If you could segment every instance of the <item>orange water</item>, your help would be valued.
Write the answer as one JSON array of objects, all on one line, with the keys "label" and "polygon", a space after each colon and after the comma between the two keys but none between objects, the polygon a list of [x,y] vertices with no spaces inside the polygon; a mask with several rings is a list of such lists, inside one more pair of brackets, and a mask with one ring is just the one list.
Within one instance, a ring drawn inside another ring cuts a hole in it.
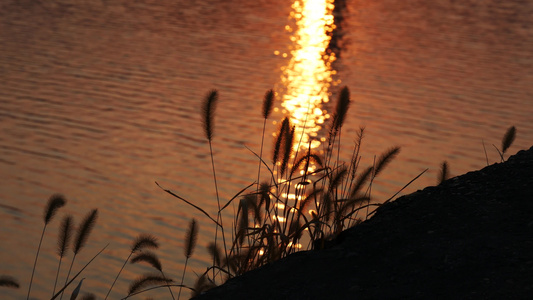
[{"label": "orange water", "polygon": [[[0,4],[0,196],[0,273],[15,276],[22,285],[20,290],[3,289],[8,300],[25,297],[41,229],[44,205],[51,193],[64,193],[69,201],[47,228],[31,296],[41,299],[50,296],[57,266],[55,248],[59,221],[65,213],[73,214],[77,223],[92,207],[100,209],[100,216],[87,245],[77,259],[76,269],[109,242],[108,248],[84,273],[84,289],[102,299],[126,256],[132,239],[140,232],[154,233],[161,241],[159,255],[167,275],[179,280],[184,262],[183,239],[188,222],[192,216],[200,221],[199,245],[188,267],[202,273],[210,262],[204,246],[212,240],[214,227],[206,217],[158,189],[154,180],[204,208],[214,216],[216,208],[209,153],[199,115],[201,102],[211,87],[220,90],[213,143],[220,194],[223,203],[256,179],[256,159],[243,145],[258,151],[262,126],[260,103],[266,90],[275,87],[281,90],[283,69],[291,59],[274,53],[290,53],[292,45],[287,27],[292,1],[129,1],[123,0],[71,5],[66,1],[13,1]],[[359,125],[367,126],[363,150],[363,165],[391,146],[400,145],[403,152],[376,181],[372,193],[378,199],[385,199],[427,167],[431,169],[405,192],[409,192],[435,183],[440,163],[447,159],[453,176],[486,166],[483,139],[491,164],[499,157],[491,144],[498,146],[508,126],[515,125],[519,133],[510,153],[530,147],[533,140],[533,37],[532,4],[521,1],[397,1],[351,1],[345,13],[343,52],[334,65],[337,80],[351,89],[353,102],[342,134],[346,159]],[[112,300],[124,296],[130,281],[149,267],[128,265],[111,295]],[[277,127],[268,123],[267,149],[271,149],[271,134]],[[184,283],[192,285],[196,275],[190,271]],[[70,263],[71,254],[63,261],[63,269]],[[330,88],[335,101],[338,86]],[[168,296],[165,290],[151,295]],[[332,111],[331,102],[322,108]]]}]

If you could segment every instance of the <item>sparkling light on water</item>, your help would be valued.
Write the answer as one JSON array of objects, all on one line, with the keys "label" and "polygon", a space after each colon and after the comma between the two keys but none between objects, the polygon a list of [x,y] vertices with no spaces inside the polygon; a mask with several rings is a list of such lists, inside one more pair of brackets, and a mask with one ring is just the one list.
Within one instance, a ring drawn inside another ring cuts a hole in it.
[{"label": "sparkling light on water", "polygon": [[291,123],[296,127],[295,136],[301,139],[301,147],[308,147],[310,139],[312,148],[316,148],[321,144],[317,134],[325,121],[329,116],[326,111],[322,109],[322,104],[329,101],[329,89],[333,82],[332,75],[336,74],[331,66],[336,58],[334,53],[328,53],[327,48],[331,37],[331,33],[335,27],[334,20],[332,13],[334,7],[333,0],[314,0],[300,1],[293,2],[291,16],[295,21],[295,28],[286,25],[286,30],[293,33],[291,39],[294,44],[290,54],[290,62],[282,68],[282,82],[283,86],[282,99],[283,113],[291,116]]}]

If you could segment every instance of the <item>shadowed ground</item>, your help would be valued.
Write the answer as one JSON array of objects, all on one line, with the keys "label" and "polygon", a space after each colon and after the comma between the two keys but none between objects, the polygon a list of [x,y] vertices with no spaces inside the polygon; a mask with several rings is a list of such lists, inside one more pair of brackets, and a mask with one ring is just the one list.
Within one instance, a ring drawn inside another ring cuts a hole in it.
[{"label": "shadowed ground", "polygon": [[324,250],[300,252],[231,280],[195,299],[371,299],[397,298],[410,299],[416,298],[435,299],[522,299],[533,297],[533,147],[528,150],[519,152],[503,163],[491,165],[483,169],[450,179],[436,187],[429,187],[398,199],[379,208],[372,218],[356,227],[344,231],[330,248]]}]

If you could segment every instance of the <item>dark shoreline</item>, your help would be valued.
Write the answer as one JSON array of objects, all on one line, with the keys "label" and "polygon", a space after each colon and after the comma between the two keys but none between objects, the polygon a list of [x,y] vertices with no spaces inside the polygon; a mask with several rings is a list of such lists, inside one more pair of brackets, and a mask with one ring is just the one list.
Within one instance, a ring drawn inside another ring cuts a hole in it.
[{"label": "dark shoreline", "polygon": [[429,187],[399,198],[379,208],[373,217],[356,227],[343,231],[330,249],[299,252],[281,260],[245,274],[194,299],[417,299],[524,299],[533,296],[533,147],[528,150],[520,151],[503,163],[496,164],[450,179],[435,187]]}]

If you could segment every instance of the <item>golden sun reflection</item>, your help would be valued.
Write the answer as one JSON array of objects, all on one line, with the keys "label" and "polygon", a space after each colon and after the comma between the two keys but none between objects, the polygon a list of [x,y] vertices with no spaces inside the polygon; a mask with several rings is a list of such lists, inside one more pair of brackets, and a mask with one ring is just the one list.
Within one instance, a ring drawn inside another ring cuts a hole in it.
[{"label": "golden sun reflection", "polygon": [[[326,110],[321,107],[329,101],[330,87],[339,83],[332,80],[336,72],[331,66],[336,59],[335,53],[328,48],[335,27],[333,14],[334,0],[295,0],[292,6],[291,18],[294,22],[292,26],[288,25],[284,28],[291,33],[292,48],[289,55],[275,50],[274,54],[284,57],[290,57],[288,64],[282,68],[281,85],[277,89],[281,99],[281,111],[283,115],[289,116],[291,123],[295,128],[295,141],[293,159],[299,149],[307,152],[308,147],[320,151],[319,147],[325,139],[321,134],[321,130],[329,116]],[[297,214],[296,208],[303,198],[309,180],[296,183],[289,179],[278,178],[281,203],[277,203],[277,214],[271,218],[279,224],[285,224],[293,219],[287,219],[289,215]],[[306,170],[300,169],[300,175],[304,177],[316,169],[315,164],[309,163]],[[302,244],[296,243],[288,248],[300,249]],[[276,169],[272,173],[277,174]]]},{"label": "golden sun reflection", "polygon": [[[294,43],[289,64],[282,68],[283,73],[282,77],[283,91],[282,101],[283,113],[291,117],[291,123],[296,127],[294,135],[300,139],[300,147],[308,147],[311,139],[311,148],[317,148],[321,143],[318,133],[325,121],[329,116],[326,111],[322,109],[322,104],[329,101],[329,89],[333,81],[332,77],[335,73],[331,66],[336,59],[333,52],[328,53],[327,48],[331,38],[331,33],[335,26],[332,12],[334,7],[333,0],[296,0],[292,6],[291,16],[295,22],[295,29],[287,25],[286,30],[292,33],[291,39]],[[282,55],[278,51],[276,55]]]}]

